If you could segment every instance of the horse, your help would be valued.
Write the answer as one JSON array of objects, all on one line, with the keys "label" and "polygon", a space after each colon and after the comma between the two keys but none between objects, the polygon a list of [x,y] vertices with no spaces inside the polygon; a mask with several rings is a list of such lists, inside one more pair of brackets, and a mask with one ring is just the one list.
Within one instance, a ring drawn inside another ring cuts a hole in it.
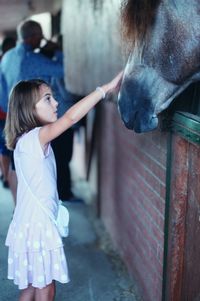
[{"label": "horse", "polygon": [[175,98],[191,84],[200,80],[200,0],[127,0],[122,3],[122,22],[123,36],[130,52],[127,63],[125,67],[121,86],[118,97],[118,106],[121,117],[126,127],[139,133],[155,130],[158,126],[159,114],[165,110]]}]

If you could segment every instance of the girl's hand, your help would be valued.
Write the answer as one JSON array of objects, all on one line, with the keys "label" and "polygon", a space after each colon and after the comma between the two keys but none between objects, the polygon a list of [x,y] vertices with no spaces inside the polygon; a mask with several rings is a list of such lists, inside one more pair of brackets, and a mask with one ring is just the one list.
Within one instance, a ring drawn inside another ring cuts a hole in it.
[{"label": "girl's hand", "polygon": [[104,89],[105,93],[110,93],[115,92],[113,93],[118,93],[121,85],[123,75],[124,71],[121,71],[116,77],[107,84],[102,87]]},{"label": "girl's hand", "polygon": [[45,146],[46,144],[54,139],[69,128],[75,123],[85,116],[100,100],[105,97],[105,93],[118,92],[122,80],[123,70],[111,81],[107,84],[103,85],[102,87],[98,87],[101,93],[94,91],[90,94],[79,101],[75,104],[68,110],[66,111],[64,115],[54,122],[44,126],[40,130],[40,142],[42,146]]}]

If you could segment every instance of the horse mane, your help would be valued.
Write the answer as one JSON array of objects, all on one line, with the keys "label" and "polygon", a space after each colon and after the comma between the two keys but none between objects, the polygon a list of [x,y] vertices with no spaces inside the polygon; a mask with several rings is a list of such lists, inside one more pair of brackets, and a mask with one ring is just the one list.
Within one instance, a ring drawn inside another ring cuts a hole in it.
[{"label": "horse mane", "polygon": [[154,21],[156,10],[161,0],[125,0],[122,2],[121,9],[122,33],[123,39],[128,42],[132,45],[139,45],[143,42],[147,35],[148,30],[150,29]]}]

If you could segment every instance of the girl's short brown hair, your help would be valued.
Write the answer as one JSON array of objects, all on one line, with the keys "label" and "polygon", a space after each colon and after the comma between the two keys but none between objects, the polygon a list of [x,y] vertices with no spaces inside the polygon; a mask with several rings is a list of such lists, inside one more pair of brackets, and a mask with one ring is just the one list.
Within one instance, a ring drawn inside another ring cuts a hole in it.
[{"label": "girl's short brown hair", "polygon": [[41,126],[41,124],[36,114],[35,107],[36,104],[39,100],[39,89],[41,85],[45,85],[49,86],[45,81],[38,79],[32,79],[34,80],[21,81],[18,83],[16,85],[12,90],[9,98],[8,111],[6,119],[5,130],[6,145],[8,149],[13,150],[15,147],[18,138],[23,134],[27,132],[36,127]]}]

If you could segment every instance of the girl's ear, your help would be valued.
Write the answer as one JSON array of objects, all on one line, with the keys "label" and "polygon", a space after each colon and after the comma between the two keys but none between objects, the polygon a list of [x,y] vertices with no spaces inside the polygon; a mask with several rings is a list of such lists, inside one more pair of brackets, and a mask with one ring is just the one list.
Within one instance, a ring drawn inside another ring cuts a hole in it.
[{"label": "girl's ear", "polygon": [[40,121],[36,110],[36,106],[34,105],[33,109],[32,113],[33,111],[33,116],[36,122],[37,126],[41,126],[41,122]]},{"label": "girl's ear", "polygon": [[37,118],[36,105],[36,103],[33,108],[33,115],[36,119]]}]

